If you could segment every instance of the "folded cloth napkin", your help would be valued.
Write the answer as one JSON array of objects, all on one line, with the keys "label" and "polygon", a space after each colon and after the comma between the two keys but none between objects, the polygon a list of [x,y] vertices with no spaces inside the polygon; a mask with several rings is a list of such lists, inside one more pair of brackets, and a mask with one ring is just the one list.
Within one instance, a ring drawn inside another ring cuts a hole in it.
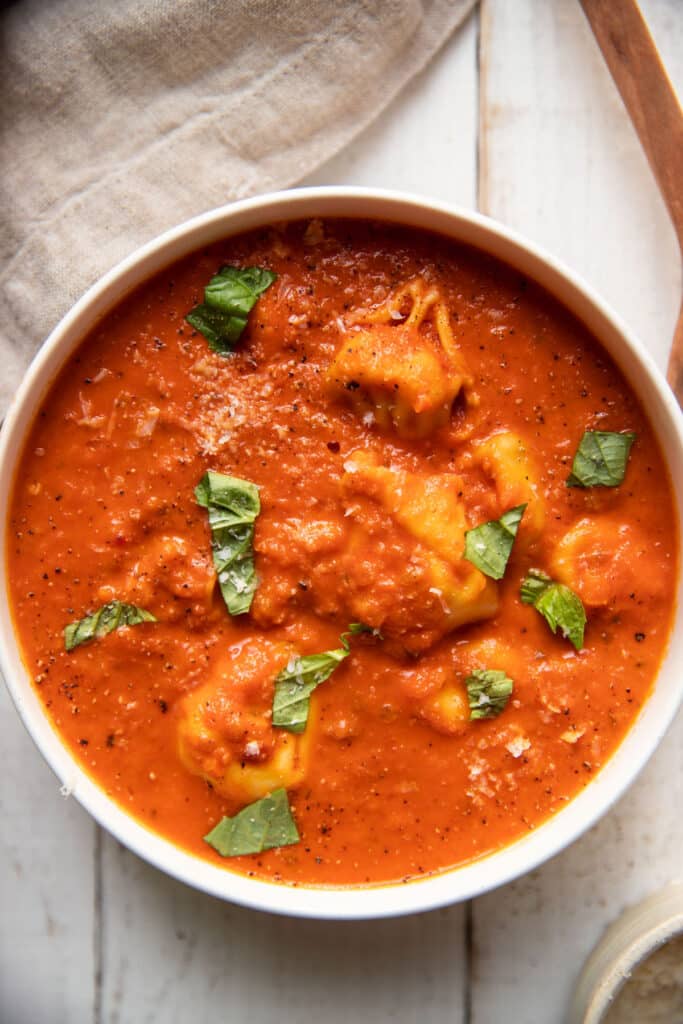
[{"label": "folded cloth napkin", "polygon": [[330,156],[373,119],[432,56],[473,6],[474,0],[196,0],[119,0],[111,5],[82,0],[18,0],[0,15],[4,71],[4,91],[0,151],[3,155],[0,254],[0,416],[4,413],[33,352],[77,297],[103,273],[140,244],[190,216],[240,197],[293,184]]}]

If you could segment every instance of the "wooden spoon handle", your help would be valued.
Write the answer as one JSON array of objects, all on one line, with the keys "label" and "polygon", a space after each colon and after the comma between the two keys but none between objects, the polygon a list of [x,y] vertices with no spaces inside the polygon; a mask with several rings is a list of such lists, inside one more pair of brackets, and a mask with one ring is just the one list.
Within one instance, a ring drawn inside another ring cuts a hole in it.
[{"label": "wooden spoon handle", "polygon": [[635,0],[581,0],[582,6],[639,137],[667,206],[683,252],[683,113],[649,31]]},{"label": "wooden spoon handle", "polygon": [[[683,256],[683,113],[649,31],[635,0],[580,0],[607,64],[636,130],[669,211]],[[667,379],[683,409],[683,304],[675,328],[667,371]]]},{"label": "wooden spoon handle", "polygon": [[683,407],[683,303],[682,303],[674,333],[667,370],[667,379],[682,409]]}]

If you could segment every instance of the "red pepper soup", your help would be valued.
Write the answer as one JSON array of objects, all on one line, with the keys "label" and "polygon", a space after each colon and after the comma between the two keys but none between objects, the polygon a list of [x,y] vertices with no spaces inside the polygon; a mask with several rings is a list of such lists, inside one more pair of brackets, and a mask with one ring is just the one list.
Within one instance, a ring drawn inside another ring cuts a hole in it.
[{"label": "red pepper soup", "polygon": [[31,429],[13,491],[7,546],[12,610],[25,662],[54,727],[87,772],[115,801],[148,828],[228,870],[287,883],[339,886],[385,883],[442,871],[510,844],[566,805],[612,755],[649,695],[671,629],[677,561],[674,501],[666,464],[646,415],[620,371],[581,323],[534,283],[492,257],[435,235],[384,223],[316,220],[275,226],[226,240],[174,264],[135,291],[99,322],[61,371]]}]

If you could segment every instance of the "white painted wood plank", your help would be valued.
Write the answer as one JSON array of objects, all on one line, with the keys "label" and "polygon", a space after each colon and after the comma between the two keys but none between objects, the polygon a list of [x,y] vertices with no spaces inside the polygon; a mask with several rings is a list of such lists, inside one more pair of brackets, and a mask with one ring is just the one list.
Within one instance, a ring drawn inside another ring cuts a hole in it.
[{"label": "white painted wood plank", "polygon": [[[529,236],[576,269],[609,301],[646,344],[661,366],[665,364],[679,302],[681,276],[678,249],[666,210],[630,122],[582,12],[575,0],[482,0],[482,42],[481,209]],[[666,39],[674,79],[683,82],[683,19],[668,0],[652,0],[643,7],[659,37]]]},{"label": "white painted wood plank", "polygon": [[[358,1020],[366,1024],[383,1024],[387,1021],[462,1024],[467,998],[464,907],[427,915],[365,924],[288,921],[236,908],[201,895],[161,875],[106,838],[103,858],[102,1024],[158,1024],[227,1018],[249,1024],[322,1020],[329,1024]],[[370,129],[342,154],[308,179],[307,184],[343,183],[405,188],[472,205],[476,194],[477,71],[476,62],[476,21],[472,19],[429,67]]]},{"label": "white painted wood plank", "polygon": [[516,1024],[560,1024],[574,983],[584,961],[605,928],[622,910],[681,874],[683,839],[680,810],[683,799],[683,720],[680,716],[659,750],[631,790],[600,823],[572,847],[535,872],[474,902],[473,1024],[497,1024],[510,1018]]},{"label": "white painted wood plank", "polygon": [[0,1021],[4,1024],[78,1024],[92,1021],[94,998],[93,841],[96,826],[75,801],[61,796],[58,781],[46,766],[23,727],[0,678],[0,895]]},{"label": "white painted wood plank", "polygon": [[[482,88],[485,98],[482,145],[482,199],[487,212],[526,233],[577,268],[639,333],[662,367],[665,363],[680,295],[680,260],[666,212],[634,133],[578,5],[571,0],[484,0],[482,31]],[[518,882],[474,902],[474,968],[472,1024],[493,1024],[513,1018],[516,1024],[544,1024],[560,1020],[580,964],[605,927],[626,906],[680,873],[683,851],[683,824],[678,812],[683,794],[683,717],[679,717],[673,729],[630,793],[594,830],[552,862]],[[683,81],[683,8],[669,0],[650,0],[642,5],[671,68],[673,81]]]},{"label": "white painted wood plank", "polygon": [[105,894],[104,949],[106,967],[102,1019],[107,1024],[184,1024],[189,1020],[230,1019],[245,1024],[318,1020],[331,1024],[345,1024],[356,1019],[367,1024],[420,1020],[427,1024],[461,1021],[462,977],[464,966],[462,916],[458,908],[396,921],[328,923],[279,918],[239,908],[199,894],[151,868],[110,839],[106,840],[104,862]]},{"label": "white painted wood plank", "polygon": [[475,12],[445,46],[425,71],[406,87],[380,118],[339,154],[302,181],[302,185],[345,184],[401,189],[460,204],[471,208],[476,205],[476,139],[478,128],[477,16]]}]

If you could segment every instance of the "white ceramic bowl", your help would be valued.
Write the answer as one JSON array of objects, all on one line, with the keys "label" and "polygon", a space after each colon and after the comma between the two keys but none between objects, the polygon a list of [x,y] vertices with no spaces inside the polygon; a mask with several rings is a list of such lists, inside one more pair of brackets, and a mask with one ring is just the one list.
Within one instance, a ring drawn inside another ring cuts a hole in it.
[{"label": "white ceramic bowl", "polygon": [[[645,406],[668,459],[679,510],[683,508],[683,419],[673,396],[651,359],[609,308],[577,276],[518,235],[482,216],[405,194],[355,188],[325,188],[288,191],[250,199],[206,213],[162,235],[126,259],[92,287],[57,326],[32,363],[8,413],[0,437],[0,529],[3,539],[0,572],[7,579],[5,544],[8,498],[24,441],[40,403],[64,362],[95,322],[133,288],[180,257],[220,239],[272,222],[317,216],[384,219],[437,232],[491,253],[540,283],[585,323],[617,362]],[[0,654],[2,670],[19,713],[36,744],[63,785],[118,840],[162,870],[203,891],[248,906],[283,914],[338,919],[381,917],[430,909],[479,895],[532,869],[564,848],[598,820],[629,785],[655,749],[675,713],[683,693],[683,679],[677,667],[683,660],[683,632],[679,600],[671,642],[654,691],[618,751],[583,792],[544,824],[512,844],[477,861],[433,877],[383,887],[334,890],[300,886],[295,888],[247,878],[198,858],[148,830],[108,798],[75,761],[50,724],[21,659],[6,599],[0,609]]]}]

